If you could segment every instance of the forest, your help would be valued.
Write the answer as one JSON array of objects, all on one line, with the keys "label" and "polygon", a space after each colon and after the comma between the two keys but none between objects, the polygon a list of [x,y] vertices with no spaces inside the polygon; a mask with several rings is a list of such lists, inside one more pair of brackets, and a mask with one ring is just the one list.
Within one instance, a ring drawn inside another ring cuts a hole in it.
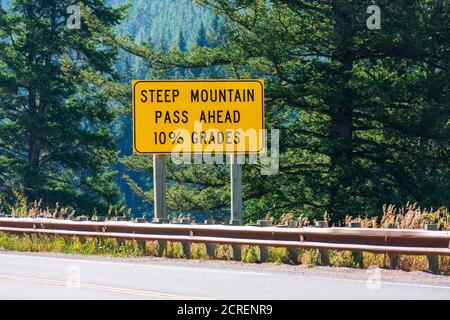
[{"label": "forest", "polygon": [[[279,171],[273,175],[260,175],[260,164],[243,165],[244,220],[250,222],[269,216],[278,219],[285,214],[319,220],[325,213],[333,221],[344,220],[346,216],[379,216],[385,205],[402,206],[413,203],[430,210],[450,206],[450,98],[449,84],[450,44],[450,2],[441,0],[376,0],[381,13],[379,28],[369,28],[371,1],[329,0],[80,0],[81,28],[67,28],[67,8],[73,1],[0,0],[0,211],[9,212],[18,206],[28,206],[37,201],[44,207],[65,207],[79,215],[107,215],[113,212],[151,218],[153,207],[152,160],[150,156],[132,155],[131,102],[131,81],[139,79],[265,79],[265,128],[280,130]],[[199,219],[211,217],[219,221],[228,219],[230,203],[230,174],[227,165],[173,163],[167,158],[167,208],[173,216],[190,215]]]}]

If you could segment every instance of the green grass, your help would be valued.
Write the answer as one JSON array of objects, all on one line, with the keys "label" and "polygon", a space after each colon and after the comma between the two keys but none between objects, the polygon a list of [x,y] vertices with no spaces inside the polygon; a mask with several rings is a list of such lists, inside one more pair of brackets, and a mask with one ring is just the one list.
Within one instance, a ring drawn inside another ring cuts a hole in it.
[{"label": "green grass", "polygon": [[[121,240],[102,238],[88,238],[53,236],[35,234],[31,235],[19,235],[0,232],[0,249],[24,252],[50,252],[70,254],[95,255],[122,257],[162,256],[170,258],[185,258],[181,243],[166,242],[165,250],[160,251],[158,241],[149,241]],[[363,266],[356,265],[351,252],[330,250],[330,266],[339,267],[350,267],[367,268],[371,266],[377,266],[383,268],[389,268],[389,256],[384,254],[363,253]],[[410,271],[427,269],[429,265],[425,256],[400,256],[400,269]],[[300,249],[299,253],[298,262],[312,268],[320,264],[319,250],[314,249]],[[268,247],[268,262],[279,264],[289,262],[287,249]],[[259,263],[259,247],[242,245],[242,262],[249,263]],[[207,255],[205,244],[191,243],[191,259],[211,259]],[[232,260],[232,251],[230,245],[216,245],[215,258],[221,260]],[[440,274],[450,275],[450,257],[440,257]]]}]

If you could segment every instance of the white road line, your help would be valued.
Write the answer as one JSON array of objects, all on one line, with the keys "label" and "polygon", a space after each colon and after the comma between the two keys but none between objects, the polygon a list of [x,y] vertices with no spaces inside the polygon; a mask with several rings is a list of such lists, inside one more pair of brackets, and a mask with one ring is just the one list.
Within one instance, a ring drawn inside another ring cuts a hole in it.
[{"label": "white road line", "polygon": [[[189,296],[180,295],[157,292],[144,290],[140,290],[117,287],[108,286],[91,284],[83,283],[77,283],[76,286],[80,288],[87,289],[117,293],[128,294],[140,296],[153,297],[166,299],[187,300],[206,300],[206,298],[193,297]],[[52,285],[69,287],[67,281],[63,281],[59,280],[43,278],[28,277],[15,275],[4,275],[0,274],[0,280],[18,281]]]}]

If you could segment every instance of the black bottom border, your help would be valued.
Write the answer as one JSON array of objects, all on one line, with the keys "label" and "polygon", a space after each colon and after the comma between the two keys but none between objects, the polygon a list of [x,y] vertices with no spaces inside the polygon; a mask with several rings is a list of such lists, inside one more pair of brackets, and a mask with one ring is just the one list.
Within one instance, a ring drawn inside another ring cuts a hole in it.
[{"label": "black bottom border", "polygon": [[304,319],[308,317],[333,319],[337,316],[349,319],[378,318],[391,318],[397,315],[403,319],[410,316],[417,317],[422,311],[425,315],[432,310],[444,312],[449,309],[449,301],[360,301],[316,300],[312,301],[280,300],[227,300],[189,301],[167,300],[137,301],[44,301],[0,301],[0,307],[3,312],[25,313],[36,316],[54,317],[60,319],[65,316],[89,318],[98,317],[104,319],[110,316],[114,318],[161,319],[279,319]]}]

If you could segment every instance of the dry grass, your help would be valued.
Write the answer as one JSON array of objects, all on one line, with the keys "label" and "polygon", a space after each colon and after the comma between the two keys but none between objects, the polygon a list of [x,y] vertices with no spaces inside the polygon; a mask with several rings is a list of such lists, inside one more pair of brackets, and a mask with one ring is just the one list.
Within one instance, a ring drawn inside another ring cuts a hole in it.
[{"label": "dry grass", "polygon": [[[9,212],[4,212],[0,210],[0,214],[5,215],[9,215],[13,217],[22,218],[26,217],[31,218],[44,218],[69,219],[74,219],[78,217],[81,217],[86,219],[97,220],[100,216],[95,212],[89,215],[81,213],[67,207],[61,207],[57,202],[54,208],[44,207],[42,199],[27,204],[26,198],[23,197],[19,194],[15,196],[16,200],[16,204],[9,208]],[[127,210],[125,206],[114,206],[110,205],[108,212],[101,216],[106,220],[110,220],[116,217],[122,217],[126,220],[132,220],[131,208]]]},{"label": "dry grass", "polygon": [[[147,241],[144,246],[136,241],[117,241],[113,239],[87,238],[83,240],[76,237],[69,237],[34,235],[15,235],[0,233],[0,247],[7,250],[56,252],[82,254],[121,256],[126,257],[139,256],[160,255],[157,241]],[[398,208],[393,205],[385,205],[379,217],[346,217],[344,222],[346,226],[351,222],[360,222],[362,227],[371,228],[423,229],[425,224],[435,223],[439,225],[439,230],[450,230],[450,216],[447,207],[441,207],[435,210],[422,209],[415,204],[408,203],[406,206]],[[38,217],[74,219],[76,215],[75,211],[60,207],[58,203],[53,209],[42,206],[42,200],[27,204],[26,200],[17,196],[18,201],[15,207],[11,208],[10,214],[15,217]],[[330,266],[341,267],[356,267],[367,268],[375,265],[387,269],[390,265],[389,255],[381,254],[363,253],[363,265],[356,265],[351,252],[330,250]],[[428,259],[424,256],[410,256],[400,255],[399,260],[399,268],[406,271],[423,270],[428,269]],[[304,214],[296,218],[292,213],[286,213],[278,219],[268,216],[269,224],[285,225],[290,221],[297,221],[299,227],[311,226],[311,222]],[[313,267],[320,263],[320,255],[318,250],[312,249],[301,249],[298,255],[298,261],[293,261]],[[269,247],[267,261],[275,263],[292,263],[287,249]],[[242,246],[242,262],[255,263],[259,262],[259,248],[255,246]],[[162,255],[171,258],[185,258],[181,243],[168,242]],[[207,254],[205,244],[192,243],[191,248],[191,259],[210,259]],[[106,221],[120,215],[125,219],[131,219],[131,212],[123,207],[111,207],[105,217]],[[215,259],[228,260],[232,259],[231,245],[216,245],[215,254]],[[439,269],[441,274],[450,275],[450,257],[440,257]],[[190,216],[181,215],[172,219],[174,223],[179,223]],[[329,215],[325,212],[323,220],[329,220]],[[94,212],[93,219],[98,216]]]},{"label": "dry grass", "polygon": [[438,224],[440,230],[450,230],[450,215],[447,207],[440,207],[435,210],[422,209],[415,203],[408,203],[404,206],[399,208],[393,205],[383,205],[383,211],[380,219],[378,216],[370,217],[358,217],[346,216],[344,221],[345,225],[349,225],[352,222],[360,222],[363,228],[386,228],[409,229],[424,229],[425,224]]},{"label": "dry grass", "polygon": [[449,212],[447,207],[440,207],[436,210],[421,209],[416,203],[412,204],[408,204],[404,207],[398,208],[392,205],[383,205],[383,215],[381,220],[380,227],[385,228],[393,227],[401,229],[423,229],[425,224],[431,224],[435,223],[439,224],[439,228],[443,230],[448,230],[450,226],[449,223],[450,217]]},{"label": "dry grass", "polygon": [[[0,249],[27,252],[54,252],[70,254],[99,255],[127,257],[159,256],[158,241],[146,241],[143,247],[138,241],[128,240],[118,241],[114,239],[98,238],[86,238],[36,235],[15,235],[0,232]],[[330,266],[339,267],[356,267],[367,268],[371,266],[377,266],[383,268],[389,268],[389,256],[384,254],[363,253],[363,266],[356,266],[350,251],[340,251],[330,250]],[[405,271],[424,270],[428,269],[428,262],[425,256],[400,256],[400,269]],[[317,266],[320,261],[319,251],[315,249],[301,249],[299,252],[298,263],[313,267]],[[279,264],[293,262],[288,259],[288,249],[269,247],[267,261]],[[185,258],[181,243],[167,242],[166,249],[162,252],[162,256],[172,258]],[[259,248],[255,246],[242,246],[242,261],[248,263],[259,263]],[[192,243],[191,248],[191,259],[209,259],[206,253],[206,248],[204,244]],[[231,245],[216,245],[216,259],[231,260],[232,256]],[[450,275],[450,257],[440,257],[440,274]]]}]

